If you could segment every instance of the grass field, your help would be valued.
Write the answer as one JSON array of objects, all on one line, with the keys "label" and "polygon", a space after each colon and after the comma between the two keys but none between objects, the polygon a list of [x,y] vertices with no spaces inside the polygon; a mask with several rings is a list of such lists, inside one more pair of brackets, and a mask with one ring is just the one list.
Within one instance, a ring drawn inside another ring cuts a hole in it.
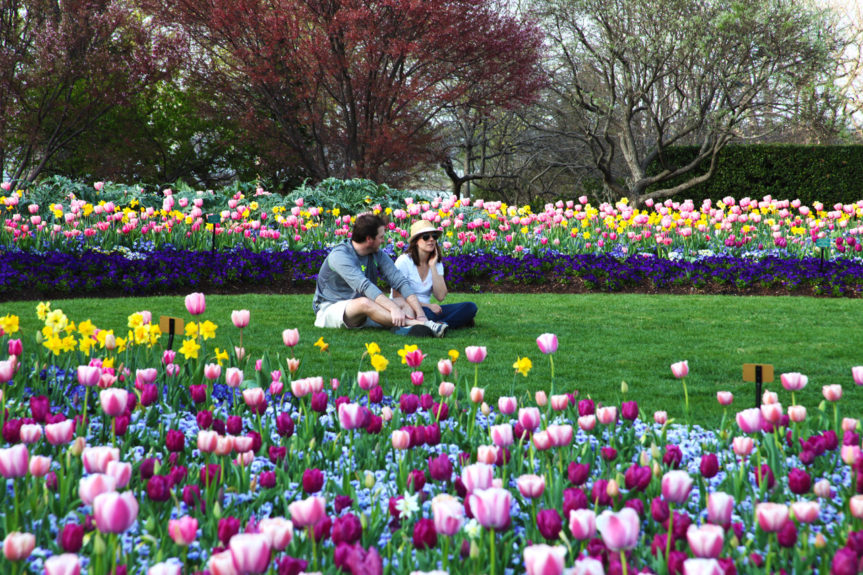
[{"label": "grass field", "polygon": [[[735,393],[734,409],[753,407],[755,400],[754,385],[742,383],[741,366],[745,363],[769,363],[775,366],[776,381],[764,387],[778,392],[782,405],[790,405],[791,397],[779,384],[780,373],[798,371],[809,376],[809,386],[797,395],[797,401],[813,412],[822,400],[822,385],[841,383],[846,393],[840,404],[843,416],[863,416],[863,391],[853,384],[851,367],[863,364],[860,330],[863,319],[863,300],[789,297],[671,296],[619,294],[562,295],[451,295],[452,302],[471,298],[480,308],[476,327],[451,333],[444,339],[411,340],[380,330],[347,331],[315,329],[310,296],[207,296],[207,311],[202,317],[219,325],[215,346],[224,348],[237,343],[238,333],[229,316],[233,309],[250,309],[252,322],[244,332],[244,345],[251,357],[288,355],[280,337],[284,328],[299,328],[300,342],[295,353],[303,360],[298,376],[354,376],[357,370],[371,370],[367,357],[360,361],[366,343],[376,342],[390,361],[386,380],[408,383],[411,369],[401,363],[396,351],[407,343],[417,343],[427,356],[422,366],[427,382],[420,391],[437,393],[431,384],[437,360],[456,348],[462,355],[456,364],[461,376],[473,377],[473,367],[463,358],[466,345],[486,345],[489,357],[479,367],[479,384],[487,390],[487,400],[508,394],[514,382],[516,395],[550,387],[549,359],[540,353],[534,339],[545,331],[557,334],[561,345],[554,356],[557,391],[575,391],[610,405],[621,401],[621,381],[628,383],[627,400],[638,400],[644,418],[661,409],[679,420],[684,415],[682,384],[671,375],[669,364],[686,359],[691,369],[687,382],[694,422],[716,426],[723,413],[716,401],[716,391],[729,390]],[[151,297],[147,298],[54,300],[53,309],[61,308],[74,323],[88,319],[101,328],[125,335],[127,315],[145,309],[155,316],[170,315],[190,320],[181,297]],[[41,324],[36,317],[34,302],[7,302],[0,305],[0,315],[18,314],[25,351],[35,345],[34,336]],[[534,366],[527,377],[515,376],[512,365],[520,355],[530,357]],[[323,354],[313,345],[322,335],[329,346],[329,354]]]}]

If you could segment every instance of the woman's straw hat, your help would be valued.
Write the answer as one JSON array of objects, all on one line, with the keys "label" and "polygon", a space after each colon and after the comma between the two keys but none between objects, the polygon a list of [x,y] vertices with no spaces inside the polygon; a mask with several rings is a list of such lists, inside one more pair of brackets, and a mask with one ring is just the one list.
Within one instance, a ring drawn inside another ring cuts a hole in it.
[{"label": "woman's straw hat", "polygon": [[426,233],[433,233],[439,236],[442,232],[441,228],[436,228],[429,220],[420,220],[412,224],[410,232],[409,242],[412,242],[416,237]]}]

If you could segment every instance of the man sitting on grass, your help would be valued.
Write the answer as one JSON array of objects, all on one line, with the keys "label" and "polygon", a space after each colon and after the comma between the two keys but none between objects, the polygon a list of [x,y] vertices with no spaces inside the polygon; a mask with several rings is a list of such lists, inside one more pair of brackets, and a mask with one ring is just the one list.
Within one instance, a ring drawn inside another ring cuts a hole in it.
[{"label": "man sitting on grass", "polygon": [[[428,320],[422,307],[410,286],[410,282],[395,266],[392,260],[380,250],[385,238],[385,221],[375,214],[362,214],[355,219],[351,240],[335,246],[325,260],[318,274],[312,309],[316,312],[315,326],[322,328],[350,328],[379,327],[392,328],[394,333],[416,337],[444,337],[446,325]],[[415,313],[415,318],[407,318],[403,310],[376,286],[379,277],[383,277],[392,287],[404,296],[409,306]]]}]

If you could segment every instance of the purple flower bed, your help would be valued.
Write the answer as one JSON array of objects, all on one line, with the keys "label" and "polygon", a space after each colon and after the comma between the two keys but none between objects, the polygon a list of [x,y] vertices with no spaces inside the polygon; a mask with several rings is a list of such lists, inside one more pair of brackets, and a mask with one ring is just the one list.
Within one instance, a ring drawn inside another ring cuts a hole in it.
[{"label": "purple flower bed", "polygon": [[[863,289],[863,263],[846,259],[822,262],[818,258],[789,259],[773,256],[756,259],[727,256],[710,256],[693,262],[638,255],[620,259],[607,255],[584,254],[569,255],[547,252],[541,255],[526,254],[521,257],[492,254],[467,254],[445,258],[448,283],[454,291],[517,290],[530,286],[541,286],[548,291],[700,291],[706,293],[780,293],[842,297],[858,297]],[[243,249],[224,252],[205,252],[167,249],[136,253],[112,253],[86,252],[81,254],[8,252],[0,259],[0,296],[4,299],[23,299],[94,294],[138,295],[176,293],[194,290],[217,292],[264,290],[282,293],[310,291],[326,250],[302,251],[256,252]]]}]

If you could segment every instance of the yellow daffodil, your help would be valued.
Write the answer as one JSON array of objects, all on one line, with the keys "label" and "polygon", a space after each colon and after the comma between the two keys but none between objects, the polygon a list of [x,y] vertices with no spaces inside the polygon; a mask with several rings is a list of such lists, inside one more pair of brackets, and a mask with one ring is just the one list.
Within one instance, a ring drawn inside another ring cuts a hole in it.
[{"label": "yellow daffodil", "polygon": [[149,331],[148,326],[144,325],[138,325],[134,330],[134,341],[136,345],[146,345],[149,341]]},{"label": "yellow daffodil", "polygon": [[329,344],[325,342],[322,336],[321,336],[317,342],[315,342],[314,346],[320,348],[320,352],[324,352],[328,351],[329,345]]},{"label": "yellow daffodil", "polygon": [[211,339],[215,337],[215,333],[218,326],[209,320],[204,321],[200,326],[201,337],[202,336],[204,340]]},{"label": "yellow daffodil", "polygon": [[528,373],[532,367],[532,362],[527,356],[522,358],[517,358],[517,361],[513,364],[513,368],[524,376],[527,377]]},{"label": "yellow daffodil", "polygon": [[54,333],[62,331],[68,324],[68,319],[64,313],[59,309],[50,312],[46,315],[45,324],[51,328]]},{"label": "yellow daffodil", "polygon": [[455,363],[458,359],[460,355],[459,351],[455,349],[451,349],[448,353],[449,359],[450,357],[451,362]]},{"label": "yellow daffodil", "polygon": [[406,355],[414,351],[418,350],[418,345],[406,345],[402,349],[398,350],[398,354],[401,358],[401,364],[406,364],[407,363],[406,359]]},{"label": "yellow daffodil", "polygon": [[184,340],[179,352],[185,356],[186,360],[191,358],[198,359],[198,353],[201,347],[193,338]]},{"label": "yellow daffodil", "polygon": [[92,323],[89,319],[82,322],[78,324],[78,332],[82,338],[88,338],[92,337],[95,333],[97,328]]},{"label": "yellow daffodil", "polygon": [[372,367],[378,372],[382,372],[386,370],[389,362],[383,355],[379,354],[373,354],[370,359]]},{"label": "yellow daffodil", "polygon": [[115,350],[118,354],[123,352],[126,348],[127,340],[122,338],[116,337],[115,340],[116,346]]},{"label": "yellow daffodil", "polygon": [[0,319],[0,329],[8,335],[13,334],[19,331],[19,316],[8,314]]},{"label": "yellow daffodil", "polygon": [[365,343],[366,352],[369,356],[373,356],[381,353],[381,349],[376,342]]},{"label": "yellow daffodil", "polygon": [[81,337],[78,342],[79,346],[79,349],[81,352],[89,355],[91,348],[95,346],[97,342],[91,337]]},{"label": "yellow daffodil", "polygon": [[63,329],[66,331],[67,335],[70,335],[76,331],[76,326],[74,322],[68,322]]},{"label": "yellow daffodil", "polygon": [[112,368],[114,367],[115,359],[114,357],[110,357],[103,360],[102,365],[103,368]]},{"label": "yellow daffodil", "polygon": [[47,315],[51,310],[51,302],[40,302],[37,306],[37,316],[40,321],[44,321]]},{"label": "yellow daffodil", "polygon": [[144,325],[144,321],[143,316],[141,313],[136,312],[128,316],[128,327],[131,329],[135,329],[140,326]]},{"label": "yellow daffodil", "polygon": [[198,334],[198,325],[195,321],[191,321],[185,324],[185,337],[190,338],[197,338]]},{"label": "yellow daffodil", "polygon": [[217,346],[215,349],[215,359],[221,367],[223,361],[228,361],[229,357],[228,356],[228,352],[225,350],[220,350]]},{"label": "yellow daffodil", "polygon": [[43,345],[45,347],[56,355],[60,354],[62,347],[62,340],[53,333],[44,340]]},{"label": "yellow daffodil", "polygon": [[62,339],[62,350],[65,352],[75,351],[77,342],[73,335],[68,335]]},{"label": "yellow daffodil", "polygon": [[149,340],[148,347],[152,347],[152,346],[157,344],[162,334],[160,327],[157,325],[150,325],[149,334]]}]

